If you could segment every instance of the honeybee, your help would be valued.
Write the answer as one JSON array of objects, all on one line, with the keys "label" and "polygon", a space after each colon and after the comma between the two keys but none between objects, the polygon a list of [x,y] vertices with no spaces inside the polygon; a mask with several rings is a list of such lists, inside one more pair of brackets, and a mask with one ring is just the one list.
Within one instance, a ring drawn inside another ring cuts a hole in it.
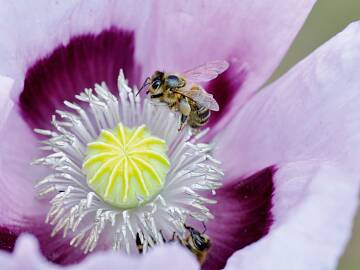
[{"label": "honeybee", "polygon": [[180,111],[181,115],[179,131],[183,128],[186,122],[193,128],[199,128],[206,124],[210,117],[210,110],[215,111],[219,111],[219,106],[213,96],[205,91],[198,83],[209,81],[216,78],[220,74],[224,72],[229,66],[228,62],[224,61],[212,61],[192,69],[179,74],[175,73],[169,73],[160,71],[156,71],[152,76],[147,78],[138,93],[145,87],[148,86],[146,94],[150,94],[150,98],[158,100],[167,104],[169,108],[175,111]]},{"label": "honeybee", "polygon": [[184,239],[182,239],[178,238],[181,244],[187,247],[197,258],[197,259],[201,265],[205,262],[207,254],[211,246],[211,242],[209,238],[205,233],[205,231],[203,232],[202,233],[192,227],[185,225],[183,226],[189,231],[189,235]]},{"label": "honeybee", "polygon": [[[205,233],[206,229],[205,224],[204,225],[205,230],[201,232],[192,227],[188,226],[184,224],[185,230],[187,228],[188,234],[185,238],[181,238],[174,233],[172,239],[168,240],[167,241],[161,230],[160,233],[164,243],[169,242],[173,242],[175,239],[175,235],[180,244],[186,247],[194,254],[201,265],[205,262],[208,252],[211,246],[211,242],[209,238]],[[136,233],[136,244],[139,254],[143,254],[144,250],[144,245],[141,239],[140,233]],[[153,238],[154,243],[158,242]],[[152,248],[152,245],[148,246]]]}]

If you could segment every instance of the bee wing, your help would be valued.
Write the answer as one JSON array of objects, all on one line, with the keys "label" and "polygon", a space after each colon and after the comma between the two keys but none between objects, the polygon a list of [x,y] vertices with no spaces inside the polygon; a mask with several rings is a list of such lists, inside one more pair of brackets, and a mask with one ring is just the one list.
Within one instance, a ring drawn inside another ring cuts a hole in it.
[{"label": "bee wing", "polygon": [[213,111],[219,111],[219,106],[217,102],[214,98],[212,94],[207,93],[203,88],[198,85],[190,85],[189,83],[189,85],[182,88],[176,89],[175,93],[176,92],[177,92],[191,99],[200,105],[205,107]]},{"label": "bee wing", "polygon": [[228,62],[226,61],[216,60],[218,61],[215,61],[209,62],[189,70],[182,73],[181,75],[189,81],[192,82],[204,82],[209,81],[216,78],[219,74],[223,73],[229,66]]}]

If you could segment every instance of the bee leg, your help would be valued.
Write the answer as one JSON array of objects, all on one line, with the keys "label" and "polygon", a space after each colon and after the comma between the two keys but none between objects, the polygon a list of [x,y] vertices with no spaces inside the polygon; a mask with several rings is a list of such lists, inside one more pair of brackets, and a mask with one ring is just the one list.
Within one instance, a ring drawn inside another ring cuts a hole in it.
[{"label": "bee leg", "polygon": [[180,131],[184,128],[186,121],[188,117],[188,116],[182,114],[181,117],[180,127],[179,127],[178,131]]},{"label": "bee leg", "polygon": [[206,232],[207,228],[205,222],[202,222],[202,224],[204,228],[203,232],[201,233],[204,234]]},{"label": "bee leg", "polygon": [[174,231],[172,237],[170,241],[173,242],[175,239],[176,233]]},{"label": "bee leg", "polygon": [[181,116],[181,121],[180,126],[178,130],[179,131],[181,131],[182,130],[189,115],[190,115],[191,109],[190,105],[186,97],[181,99],[179,105],[179,109],[182,115]]},{"label": "bee leg", "polygon": [[186,116],[189,116],[191,111],[191,108],[189,103],[187,99],[188,98],[182,98],[180,101],[179,105],[179,109],[182,114]]},{"label": "bee leg", "polygon": [[140,237],[138,232],[136,235],[136,243],[139,254],[142,254],[143,252],[143,244],[141,242]]},{"label": "bee leg", "polygon": [[164,236],[163,232],[162,231],[161,229],[160,231],[159,231],[163,241],[165,244],[167,242],[165,237]]}]

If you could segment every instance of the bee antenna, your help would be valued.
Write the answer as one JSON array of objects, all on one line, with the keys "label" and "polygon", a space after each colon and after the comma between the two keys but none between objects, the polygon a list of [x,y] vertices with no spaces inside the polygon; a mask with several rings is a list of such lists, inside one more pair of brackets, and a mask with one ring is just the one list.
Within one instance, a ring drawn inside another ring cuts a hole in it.
[{"label": "bee antenna", "polygon": [[137,93],[136,96],[138,96],[138,95],[142,90],[143,89],[151,83],[149,82],[148,82],[150,78],[148,77],[147,77],[144,82],[143,84]]},{"label": "bee antenna", "polygon": [[204,234],[206,232],[207,228],[205,223],[203,222],[202,222],[204,229],[205,230],[201,233]]}]

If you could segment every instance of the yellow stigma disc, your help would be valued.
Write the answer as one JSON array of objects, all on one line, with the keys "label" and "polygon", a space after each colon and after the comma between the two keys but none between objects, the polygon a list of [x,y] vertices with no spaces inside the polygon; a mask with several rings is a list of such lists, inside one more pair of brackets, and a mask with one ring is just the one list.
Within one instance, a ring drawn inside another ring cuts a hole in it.
[{"label": "yellow stigma disc", "polygon": [[136,207],[142,203],[150,201],[160,192],[163,187],[170,165],[167,155],[167,146],[164,140],[151,135],[145,124],[131,130],[120,123],[112,130],[102,130],[98,139],[94,142],[88,144],[86,156],[83,167],[87,177],[87,183],[103,200],[112,205],[117,207],[126,209]]}]

